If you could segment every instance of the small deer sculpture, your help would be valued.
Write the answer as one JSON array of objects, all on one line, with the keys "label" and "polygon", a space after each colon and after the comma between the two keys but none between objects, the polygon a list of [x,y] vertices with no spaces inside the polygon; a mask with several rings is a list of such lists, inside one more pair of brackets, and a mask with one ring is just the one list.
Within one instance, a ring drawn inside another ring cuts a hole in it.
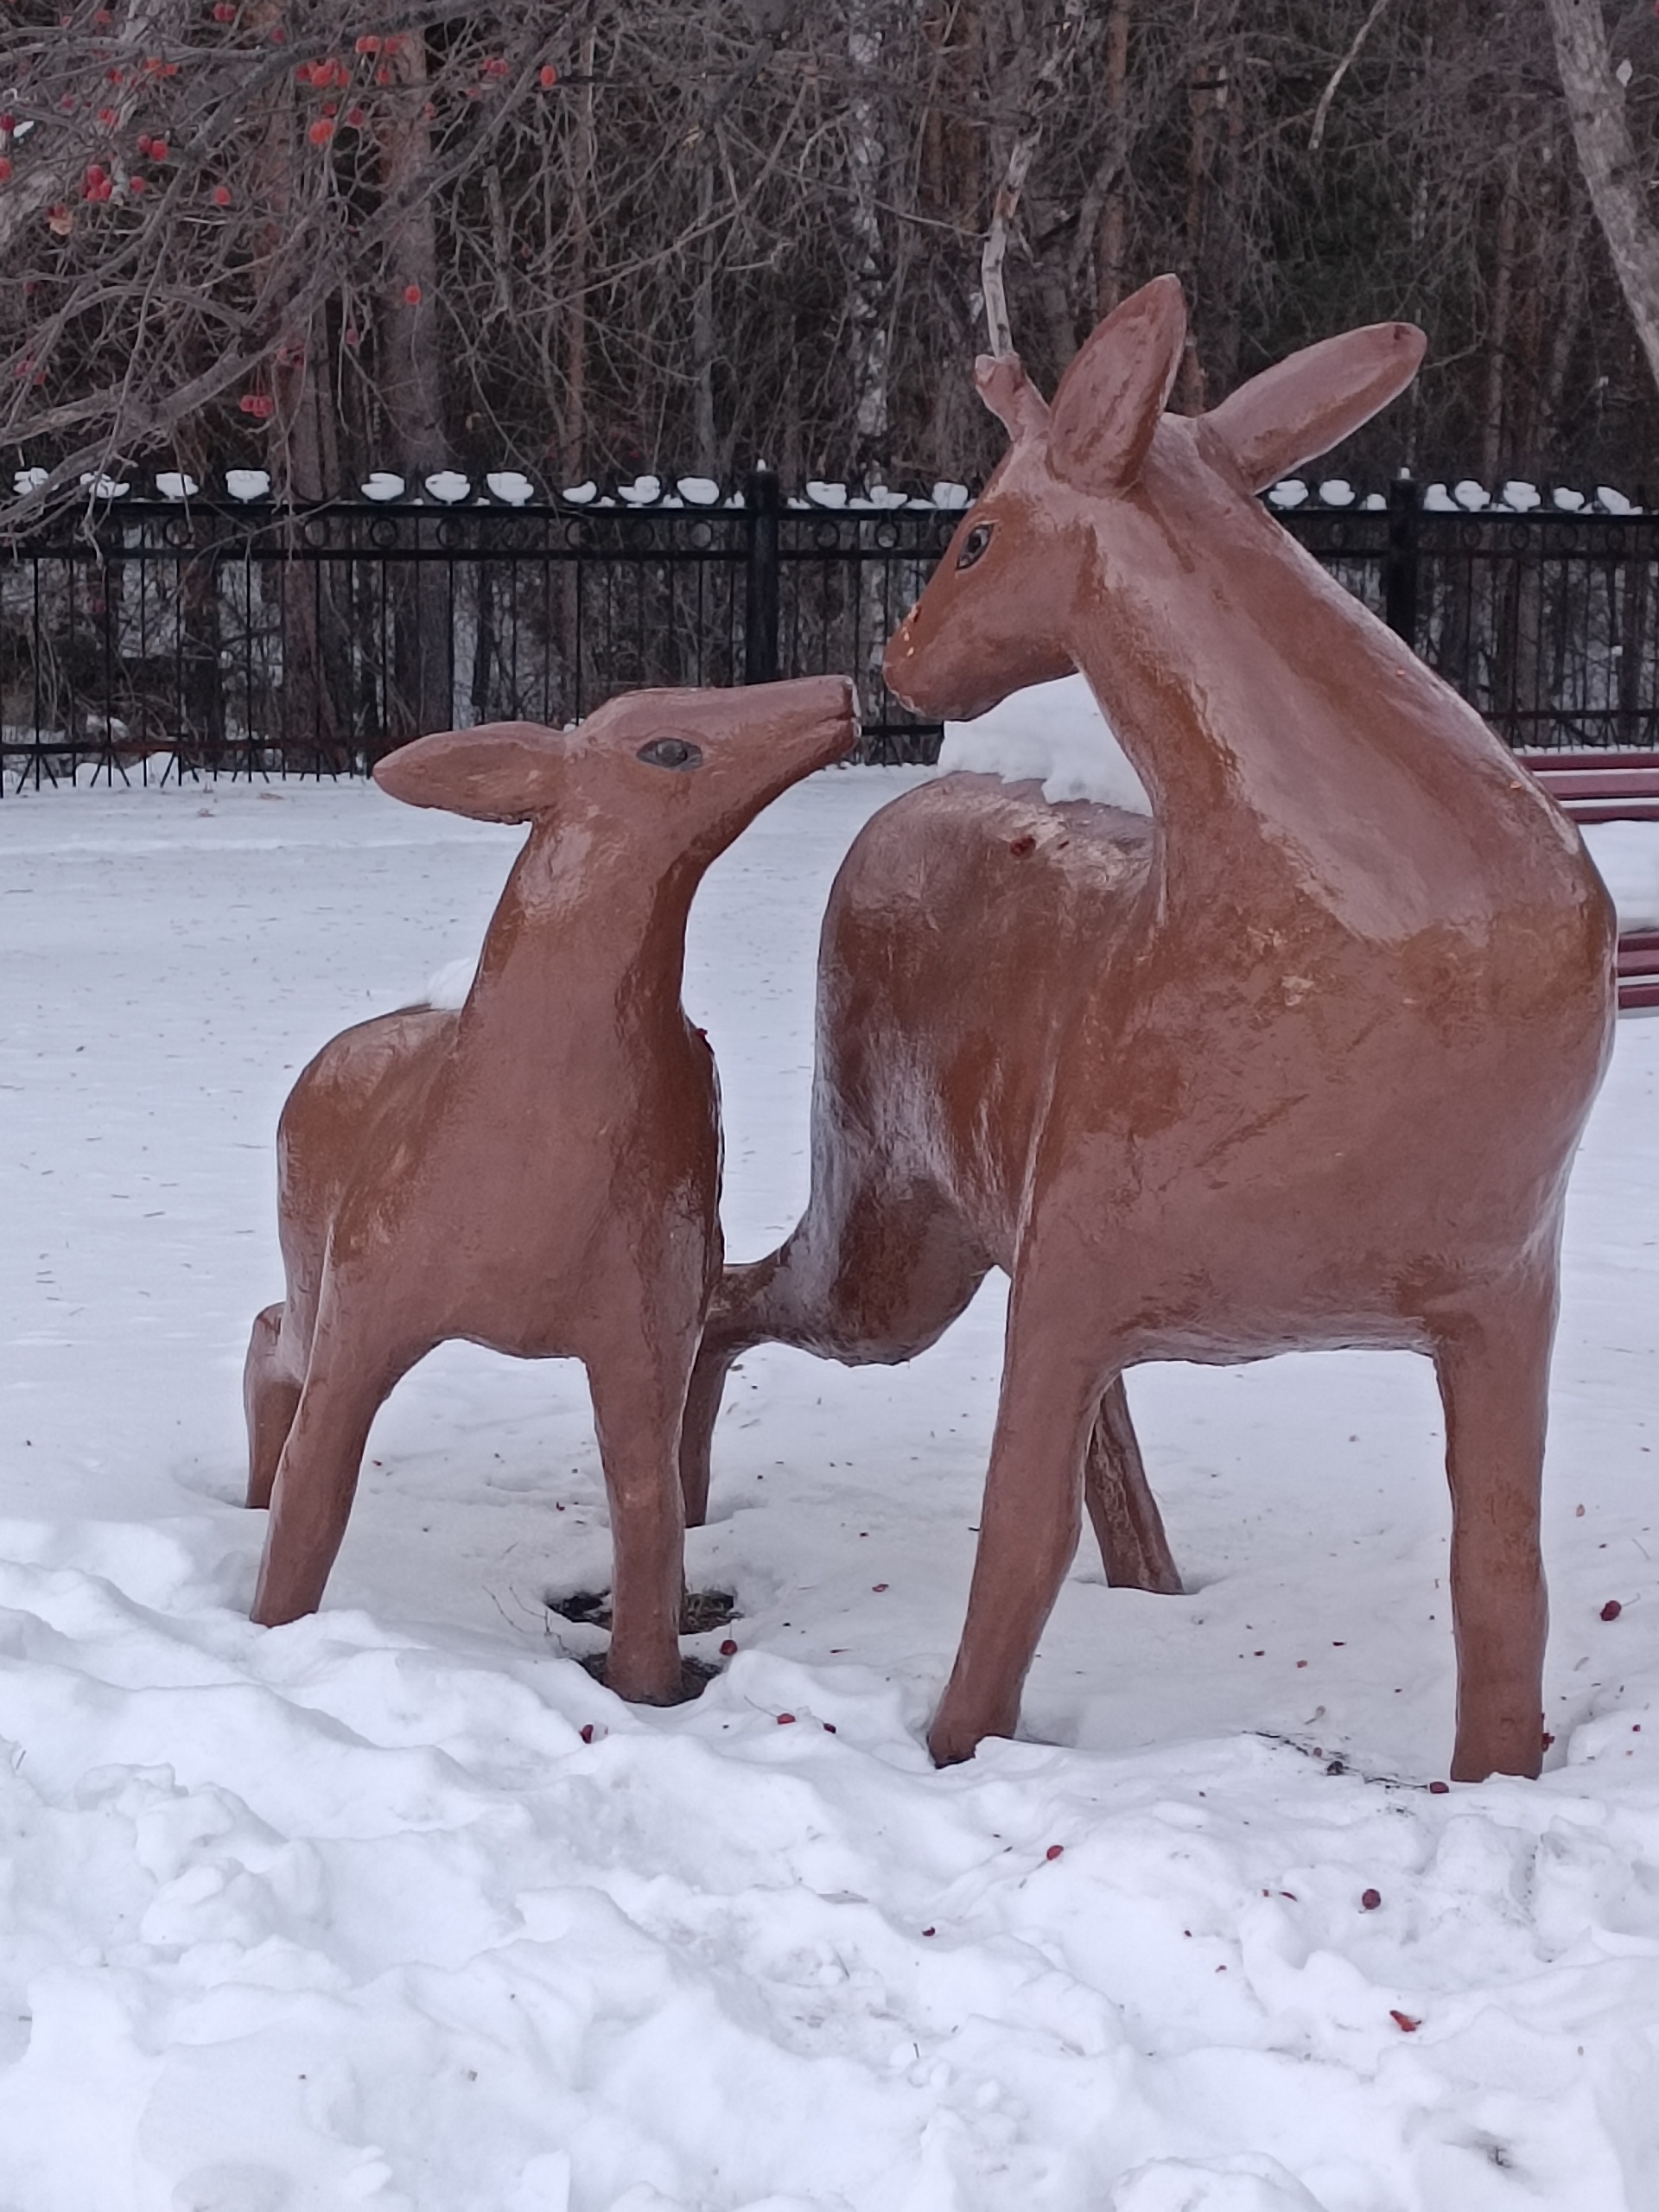
[{"label": "small deer sculpture", "polygon": [[969,720],[1020,687],[1082,670],[1154,801],[1152,822],[963,775],[897,800],[861,833],[833,888],[822,946],[810,1205],[779,1251],[724,1278],[690,1393],[683,1461],[690,1513],[702,1511],[709,1433],[728,1361],[749,1344],[780,1339],[846,1362],[904,1360],[938,1337],[993,1264],[1012,1277],[1003,1376],[965,1625],[929,1743],[942,1764],[1016,1727],[1023,1678],[1075,1548],[1085,1497],[1114,1581],[1179,1588],[1121,1389],[1123,1370],[1149,1359],[1233,1363],[1301,1347],[1410,1347],[1433,1357],[1445,1406],[1452,1516],[1451,1580],[1459,1688],[1453,1776],[1538,1771],[1546,1606],[1538,1541],[1539,1492],[1565,1179],[1610,1046],[1613,917],[1577,834],[1475,715],[1289,538],[1254,495],[1359,425],[1410,381],[1424,340],[1399,323],[1353,331],[1294,355],[1195,419],[1164,414],[1185,334],[1179,286],[1166,276],[1123,302],[1079,351],[1047,407],[1012,356],[980,361],[979,386],[1013,443],[886,655],[890,686],[920,712]]},{"label": "small deer sculpture", "polygon": [[685,926],[694,892],[708,866],[771,799],[855,743],[855,698],[846,679],[826,677],[732,691],[649,690],[612,700],[572,732],[513,721],[422,737],[376,765],[381,788],[410,804],[531,827],[488,928],[475,981],[458,1011],[416,1007],[347,1029],[302,1073],[280,1117],[279,1224],[288,1294],[256,1319],[246,1365],[251,1505],[272,1509],[252,1617],[271,1625],[315,1610],[343,1536],[372,1418],[398,1379],[439,1342],[462,1338],[522,1357],[575,1356],[587,1368],[612,1519],[615,1581],[607,1682],[624,1698],[662,1703],[679,1699],[683,1527],[677,1465],[682,1410],[707,1303],[721,1268],[719,1104],[712,1052],[680,1005]]}]

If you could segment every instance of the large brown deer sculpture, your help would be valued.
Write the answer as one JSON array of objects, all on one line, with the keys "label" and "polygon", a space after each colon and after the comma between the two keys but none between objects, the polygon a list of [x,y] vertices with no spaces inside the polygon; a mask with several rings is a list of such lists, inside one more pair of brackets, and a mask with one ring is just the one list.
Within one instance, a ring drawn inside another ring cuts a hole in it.
[{"label": "large brown deer sculpture", "polygon": [[440,1341],[462,1338],[518,1357],[575,1356],[587,1367],[612,1518],[615,1597],[607,1682],[625,1698],[667,1703],[683,1694],[678,1639],[683,1548],[678,1457],[682,1409],[709,1297],[720,1273],[720,1131],[713,1055],[680,1006],[685,927],[692,896],[708,865],[783,789],[850,750],[858,732],[851,684],[826,677],[732,691],[648,690],[612,701],[569,733],[517,721],[425,736],[378,763],[376,781],[408,803],[531,826],[490,925],[474,983],[459,1010],[413,1007],[351,1028],[326,1046],[296,1083],[279,1124],[279,1206],[287,1299],[257,1317],[246,1364],[251,1505],[272,1507],[253,1618],[274,1624],[315,1609],[344,1533],[372,1418],[397,1380]]},{"label": "large brown deer sculpture", "polygon": [[1300,1347],[1408,1346],[1434,1358],[1446,1410],[1459,1703],[1453,1775],[1538,1771],[1546,1606],[1538,1542],[1539,1493],[1564,1184],[1611,1035],[1613,918],[1577,835],[1471,711],[1294,544],[1254,495],[1354,429],[1409,382],[1423,340],[1397,323],[1351,332],[1298,353],[1192,420],[1163,413],[1185,335],[1179,285],[1163,277],[1128,301],[1092,334],[1046,406],[1012,357],[980,362],[979,385],[1013,444],[887,652],[888,683],[918,711],[966,720],[1021,686],[1082,670],[1154,800],[1152,822],[969,776],[945,779],[887,807],[861,834],[835,885],[823,936],[810,1206],[778,1253],[726,1274],[692,1389],[684,1455],[689,1511],[700,1514],[722,1375],[737,1350],[775,1338],[848,1362],[906,1359],[939,1335],[992,1264],[1011,1275],[1004,1371],[963,1637],[929,1739],[942,1763],[1016,1726],[1022,1680],[1074,1549],[1085,1494],[1114,1580],[1178,1587],[1118,1379],[1143,1360],[1238,1363]]}]

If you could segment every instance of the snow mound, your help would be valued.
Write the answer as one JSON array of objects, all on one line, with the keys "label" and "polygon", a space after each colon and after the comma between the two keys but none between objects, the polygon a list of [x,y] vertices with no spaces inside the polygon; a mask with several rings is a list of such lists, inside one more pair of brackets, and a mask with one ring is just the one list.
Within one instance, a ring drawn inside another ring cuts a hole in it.
[{"label": "snow mound", "polygon": [[1659,823],[1614,823],[1585,825],[1582,832],[1586,847],[1612,898],[1622,931],[1659,928]]},{"label": "snow mound", "polygon": [[1084,677],[1077,674],[1018,691],[973,722],[947,722],[939,757],[939,770],[996,773],[1010,782],[1039,780],[1051,803],[1085,798],[1148,816],[1153,811],[1149,797]]},{"label": "snow mound", "polygon": [[446,963],[431,975],[423,995],[423,1002],[437,1010],[457,1010],[464,1004],[477,971],[478,956],[474,954],[460,957]]}]

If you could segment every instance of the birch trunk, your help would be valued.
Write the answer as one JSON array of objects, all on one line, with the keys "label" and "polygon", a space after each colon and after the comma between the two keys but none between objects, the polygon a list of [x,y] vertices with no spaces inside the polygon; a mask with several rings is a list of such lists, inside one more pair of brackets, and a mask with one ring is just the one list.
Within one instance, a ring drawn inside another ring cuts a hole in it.
[{"label": "birch trunk", "polygon": [[1544,0],[1580,165],[1649,372],[1659,384],[1659,238],[1625,116],[1624,92],[1611,62],[1600,0]]}]

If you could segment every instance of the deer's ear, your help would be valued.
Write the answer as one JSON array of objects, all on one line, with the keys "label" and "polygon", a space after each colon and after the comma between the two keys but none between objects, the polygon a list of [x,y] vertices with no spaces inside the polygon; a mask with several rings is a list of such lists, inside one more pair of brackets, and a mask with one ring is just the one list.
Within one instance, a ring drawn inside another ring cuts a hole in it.
[{"label": "deer's ear", "polygon": [[530,722],[503,722],[434,734],[412,741],[375,763],[372,778],[389,795],[410,804],[442,810],[476,819],[502,822],[524,822],[553,805],[562,750],[556,732]]},{"label": "deer's ear", "polygon": [[1052,402],[1048,429],[1048,466],[1062,480],[1084,492],[1103,493],[1125,487],[1137,476],[1174,382],[1185,336],[1185,310],[1178,279],[1167,274],[1154,280],[1125,301],[1096,328],[1065,371]]},{"label": "deer's ear", "polygon": [[1303,349],[1248,381],[1203,418],[1227,443],[1252,491],[1259,491],[1325,452],[1353,432],[1407,386],[1420,365],[1427,344],[1423,331],[1405,322],[1389,322],[1350,331]]},{"label": "deer's ear", "polygon": [[979,355],[975,365],[975,381],[984,405],[1001,420],[1015,442],[1042,434],[1048,425],[1051,410],[1039,391],[1030,381],[1017,354]]}]

